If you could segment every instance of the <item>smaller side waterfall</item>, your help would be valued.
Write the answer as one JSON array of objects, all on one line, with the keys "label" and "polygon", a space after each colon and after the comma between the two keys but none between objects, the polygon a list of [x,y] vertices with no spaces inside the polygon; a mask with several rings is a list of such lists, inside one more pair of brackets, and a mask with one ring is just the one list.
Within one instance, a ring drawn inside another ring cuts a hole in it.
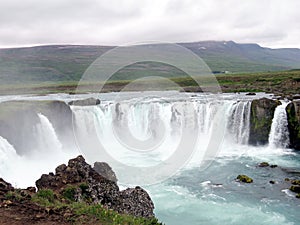
[{"label": "smaller side waterfall", "polygon": [[42,115],[44,114],[39,113],[38,116],[40,120],[40,123],[36,125],[36,133],[37,141],[36,139],[37,144],[36,148],[38,151],[42,151],[46,152],[50,150],[58,151],[62,150],[62,145],[59,140],[53,126],[46,116]]},{"label": "smaller side waterfall", "polygon": [[0,136],[0,159],[1,165],[6,160],[14,159],[14,158],[18,156],[15,149],[14,148],[6,139]]},{"label": "smaller side waterfall", "polygon": [[285,110],[288,103],[284,102],[282,102],[282,104],[278,106],[275,110],[273,119],[269,136],[269,146],[275,148],[284,148],[288,147],[289,143],[288,120],[287,122],[287,119],[286,110]]},{"label": "smaller side waterfall", "polygon": [[17,155],[16,151],[12,145],[4,138],[0,136],[0,177],[1,177],[5,178],[10,176],[11,175],[11,171],[15,165],[14,163],[18,162],[18,160],[20,157],[21,156]]}]

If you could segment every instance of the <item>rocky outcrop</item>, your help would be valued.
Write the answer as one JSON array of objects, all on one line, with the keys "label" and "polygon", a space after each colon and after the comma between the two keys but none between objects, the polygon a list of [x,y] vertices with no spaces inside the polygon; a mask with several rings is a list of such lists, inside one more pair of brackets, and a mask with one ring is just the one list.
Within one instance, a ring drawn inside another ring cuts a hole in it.
[{"label": "rocky outcrop", "polygon": [[288,126],[290,142],[290,147],[296,149],[296,150],[300,150],[300,100],[295,100],[293,101],[287,105],[286,110],[288,122]]},{"label": "rocky outcrop", "polygon": [[[74,137],[72,127],[72,112],[69,106],[65,102],[59,101],[46,100],[44,101],[12,101],[4,102],[0,104],[0,135],[9,141],[20,155],[24,154],[29,149],[33,149],[37,146],[34,140],[36,140],[36,127],[40,120],[37,113],[40,113],[47,117],[53,126],[57,134],[60,138],[70,142],[70,143],[74,142]],[[33,140],[29,142],[28,140]]]},{"label": "rocky outcrop", "polygon": [[[141,217],[152,217],[153,215],[154,205],[150,197],[146,191],[140,187],[136,187],[134,188],[129,188],[125,190],[120,192],[119,199],[120,204],[122,209],[121,212],[127,214],[133,215]],[[143,207],[140,206],[142,205]]]},{"label": "rocky outcrop", "polygon": [[7,192],[11,191],[15,190],[14,189],[10,183],[8,183],[1,178],[0,179],[0,198],[6,194]]},{"label": "rocky outcrop", "polygon": [[249,144],[256,145],[264,145],[268,143],[268,139],[271,127],[272,121],[276,107],[282,103],[279,101],[266,98],[260,98],[262,99],[257,99],[252,101],[251,106],[250,125]]},{"label": "rocky outcrop", "polygon": [[88,99],[78,100],[71,101],[67,104],[71,105],[82,106],[84,106],[99,105],[100,104],[100,100],[99,99],[91,98],[86,98]]},{"label": "rocky outcrop", "polygon": [[[36,185],[39,190],[46,189],[50,189],[70,200],[75,201],[86,201],[101,204],[120,213],[129,214],[138,217],[143,217],[147,218],[154,217],[154,205],[147,192],[139,187],[127,189],[121,192],[115,181],[110,180],[101,175],[88,164],[87,164],[82,156],[78,156],[78,157],[69,161],[68,165],[62,164],[56,168],[55,173],[43,174],[40,179],[36,181]],[[110,175],[114,174],[110,167],[102,163],[97,163],[98,170],[103,164],[105,169],[100,169],[100,171],[111,171],[107,173]]]},{"label": "rocky outcrop", "polygon": [[117,182],[117,178],[116,175],[112,169],[107,163],[103,162],[95,162],[94,165],[93,169],[97,172],[102,176],[109,180],[114,181],[112,182]]}]

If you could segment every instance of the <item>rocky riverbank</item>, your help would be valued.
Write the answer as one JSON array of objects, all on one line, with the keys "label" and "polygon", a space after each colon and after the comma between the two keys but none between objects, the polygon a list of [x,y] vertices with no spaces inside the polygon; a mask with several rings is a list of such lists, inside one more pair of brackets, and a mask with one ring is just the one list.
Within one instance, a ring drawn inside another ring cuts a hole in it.
[{"label": "rocky riverbank", "polygon": [[[92,165],[87,164],[82,156],[70,160],[67,165],[63,164],[56,168],[55,173],[43,174],[40,179],[36,181],[37,192],[35,187],[30,187],[26,189],[16,189],[2,179],[0,179],[0,224],[102,224],[160,224],[154,216],[154,205],[150,197],[146,191],[140,187],[130,188],[120,191],[116,182],[116,178],[114,173],[108,165],[104,163],[96,163],[93,170]],[[112,176],[107,179],[107,175]]]}]

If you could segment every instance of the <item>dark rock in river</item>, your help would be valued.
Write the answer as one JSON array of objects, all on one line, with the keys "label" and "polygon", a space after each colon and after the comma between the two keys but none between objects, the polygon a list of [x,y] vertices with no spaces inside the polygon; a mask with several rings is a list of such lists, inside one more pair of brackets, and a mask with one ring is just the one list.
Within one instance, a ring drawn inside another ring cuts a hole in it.
[{"label": "dark rock in river", "polygon": [[260,167],[269,167],[269,163],[267,162],[263,162],[258,165]]},{"label": "dark rock in river", "polygon": [[245,95],[249,96],[253,96],[257,94],[256,93],[252,92],[250,92]]},{"label": "dark rock in river", "polygon": [[291,186],[290,189],[291,191],[299,194],[300,192],[300,186],[296,185],[297,186]]},{"label": "dark rock in river", "polygon": [[251,106],[250,125],[249,144],[256,145],[264,145],[268,143],[268,139],[271,127],[272,121],[276,107],[282,103],[279,101],[266,98],[261,98],[263,99],[257,99],[252,101]]},{"label": "dark rock in river", "polygon": [[[120,213],[126,213],[134,216],[149,217],[154,217],[154,205],[147,192],[139,187],[127,189],[123,191],[119,191],[119,188],[116,183],[116,178],[114,173],[111,169],[109,165],[102,163],[96,163],[97,169],[115,180],[115,181],[108,179],[101,175],[88,164],[87,164],[82,156],[78,156],[77,158],[69,160],[68,165],[63,164],[57,167],[54,174],[43,174],[40,179],[36,181],[36,185],[39,190],[44,189],[51,189],[63,196],[68,200],[75,201],[86,201],[98,204],[99,203]],[[99,167],[104,166],[104,169]]]},{"label": "dark rock in river", "polygon": [[246,175],[238,175],[237,178],[238,181],[246,183],[252,183],[253,181],[254,180]]},{"label": "dark rock in river", "polygon": [[294,185],[300,185],[300,180],[293,180],[290,182]]},{"label": "dark rock in river", "polygon": [[286,109],[288,122],[288,126],[290,142],[290,147],[296,149],[296,150],[300,150],[300,100],[295,100],[287,105]]},{"label": "dark rock in river", "polygon": [[87,98],[89,99],[77,100],[71,101],[67,104],[71,105],[82,106],[87,106],[98,105],[100,104],[100,100],[99,99],[91,98]]}]

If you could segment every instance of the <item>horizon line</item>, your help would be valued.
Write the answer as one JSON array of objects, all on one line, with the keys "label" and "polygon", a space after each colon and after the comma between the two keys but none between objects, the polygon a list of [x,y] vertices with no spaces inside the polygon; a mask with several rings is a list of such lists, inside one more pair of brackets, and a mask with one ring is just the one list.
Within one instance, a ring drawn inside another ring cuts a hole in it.
[{"label": "horizon line", "polygon": [[[76,43],[39,43],[35,44],[14,45],[6,46],[1,46],[0,44],[0,50],[9,49],[17,49],[30,48],[41,47],[60,46],[86,46],[105,47],[112,47],[127,46],[125,45],[120,45],[100,44],[96,44]],[[169,42],[157,42],[157,44],[169,43],[170,44],[189,44],[193,43],[210,42],[222,42],[227,43],[232,42],[238,44],[245,45],[249,44],[250,45],[257,45],[262,48],[273,49],[299,49],[300,51],[300,47],[274,47],[264,46],[260,44],[253,42],[238,42],[231,40],[203,40],[201,41],[195,41]],[[147,44],[146,42],[143,44]]]}]

